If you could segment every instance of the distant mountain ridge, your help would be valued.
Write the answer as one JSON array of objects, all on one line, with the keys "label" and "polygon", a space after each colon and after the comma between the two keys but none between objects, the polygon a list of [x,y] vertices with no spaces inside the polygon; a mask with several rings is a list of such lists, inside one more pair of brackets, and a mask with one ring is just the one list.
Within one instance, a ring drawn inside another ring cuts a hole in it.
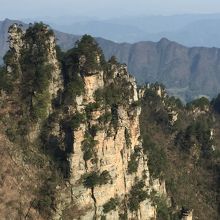
[{"label": "distant mountain ridge", "polygon": [[[183,101],[189,101],[200,96],[207,96],[211,98],[217,95],[220,91],[220,49],[216,48],[195,47],[189,48],[174,42],[170,41],[165,38],[156,43],[152,42],[140,42],[132,44],[128,43],[117,43],[101,38],[95,38],[103,50],[107,59],[114,55],[118,58],[119,62],[125,63],[128,65],[128,69],[136,78],[140,85],[141,84],[147,82],[155,82],[157,81],[164,84],[167,88],[170,94],[180,97]],[[8,48],[7,43],[7,34],[8,26],[15,22],[22,23],[18,21],[12,21],[8,19],[4,21],[0,22],[0,57],[3,57]],[[64,51],[65,50],[72,48],[74,44],[81,36],[67,34],[57,31],[55,31],[58,43]]]},{"label": "distant mountain ridge", "polygon": [[164,38],[157,43],[151,42],[140,42],[133,44],[116,44],[109,41],[107,45],[102,39],[99,43],[105,52],[106,57],[109,57],[114,54],[120,61],[126,63],[130,72],[133,73],[140,84],[147,82],[155,82],[157,81],[162,83],[167,87],[170,94],[181,97],[182,100],[189,101],[200,96],[207,96],[212,98],[217,95],[220,91],[220,49],[216,48],[212,48],[198,47],[188,48],[175,42],[172,42]]},{"label": "distant mountain ridge", "polygon": [[181,15],[163,16],[159,15],[151,16],[126,16],[118,18],[106,19],[95,18],[79,19],[70,17],[63,20],[54,18],[54,19],[42,18],[46,23],[50,24],[53,28],[69,34],[77,34],[81,35],[87,33],[93,36],[100,37],[111,40],[115,42],[126,42],[133,43],[141,41],[158,41],[162,38],[165,37],[173,41],[178,42],[189,47],[193,46],[220,47],[220,29],[218,28],[220,24],[220,14],[179,14]]}]

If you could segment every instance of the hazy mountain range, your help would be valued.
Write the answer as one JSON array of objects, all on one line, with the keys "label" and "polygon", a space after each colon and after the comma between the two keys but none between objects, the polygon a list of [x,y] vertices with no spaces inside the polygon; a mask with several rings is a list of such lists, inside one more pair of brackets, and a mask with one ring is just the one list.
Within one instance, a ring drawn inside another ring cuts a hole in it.
[{"label": "hazy mountain range", "polygon": [[[117,57],[119,61],[128,65],[128,69],[136,78],[139,83],[152,82],[158,81],[165,84],[171,94],[176,95],[187,101],[202,95],[213,97],[217,95],[220,91],[220,49],[216,48],[195,47],[189,48],[168,40],[164,38],[156,43],[148,41],[135,43],[118,43],[100,38],[96,38],[104,52],[106,58],[110,58],[113,54]],[[15,22],[20,23],[17,21],[6,20],[0,22],[0,55],[2,58],[8,48],[7,43],[7,31],[9,25]],[[68,34],[56,31],[55,31],[58,42],[62,49],[66,50],[72,47],[76,40],[80,38],[80,36]]]},{"label": "hazy mountain range", "polygon": [[51,25],[55,29],[68,33],[81,35],[85,33],[91,34],[93,36],[102,37],[117,42],[127,42],[132,43],[140,41],[158,41],[162,38],[165,37],[173,41],[175,41],[187,46],[197,46],[220,47],[220,14],[188,14],[184,15],[160,16],[123,17],[103,20],[95,18],[65,17],[57,19],[53,18],[42,18],[42,20]]}]

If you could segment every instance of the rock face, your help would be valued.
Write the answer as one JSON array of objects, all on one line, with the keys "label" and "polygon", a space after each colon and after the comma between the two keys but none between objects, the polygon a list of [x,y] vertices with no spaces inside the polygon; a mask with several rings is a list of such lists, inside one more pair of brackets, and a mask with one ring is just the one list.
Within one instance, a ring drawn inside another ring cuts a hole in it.
[{"label": "rock face", "polygon": [[[59,90],[61,92],[63,89],[63,77],[62,77],[60,65],[57,59],[56,46],[56,40],[54,35],[51,35],[46,43],[47,45],[48,62],[52,67],[52,75],[51,82],[49,86],[49,92],[51,96],[51,99],[56,98],[58,94]],[[46,31],[49,31],[47,28]]]},{"label": "rock face", "polygon": [[103,71],[101,71],[97,73],[97,74],[85,77],[84,76],[85,92],[85,97],[84,97],[87,101],[88,103],[96,101],[94,99],[94,92],[98,89],[102,89],[104,85],[103,75]]},{"label": "rock face", "polygon": [[[8,36],[9,42],[9,47],[12,55],[11,56],[9,61],[8,59],[8,64],[6,61],[7,66],[7,70],[9,73],[16,72],[20,75],[19,76],[21,75],[21,67],[19,62],[21,55],[21,50],[24,44],[22,39],[24,34],[21,28],[20,28],[15,24],[13,24],[9,29],[8,31],[9,37]],[[19,78],[18,80],[20,80]]]},{"label": "rock face", "polygon": [[9,37],[9,47],[12,51],[13,49],[16,55],[16,58],[19,59],[20,57],[20,51],[23,46],[23,42],[22,38],[24,34],[22,30],[15,24],[11,25],[8,31]]},{"label": "rock face", "polygon": [[[143,188],[149,195],[152,190],[156,191],[160,194],[166,194],[165,188],[157,180],[150,185],[150,175],[147,164],[148,160],[146,155],[142,152],[142,142],[140,135],[139,116],[141,112],[141,107],[132,105],[139,100],[138,96],[136,83],[133,77],[128,74],[124,65],[116,66],[111,66],[112,74],[112,78],[106,80],[102,71],[82,77],[84,82],[85,90],[84,96],[78,99],[81,107],[75,107],[82,114],[86,114],[88,106],[97,105],[95,95],[98,90],[102,90],[110,84],[120,81],[128,85],[130,95],[128,99],[124,101],[124,105],[118,105],[115,110],[117,115],[117,124],[113,125],[111,120],[102,120],[107,115],[113,115],[114,111],[110,106],[102,104],[91,110],[89,119],[80,123],[79,127],[72,132],[73,141],[72,150],[68,157],[70,169],[69,185],[64,189],[60,189],[57,198],[58,198],[56,214],[54,215],[54,219],[61,219],[65,214],[65,210],[74,202],[79,209],[84,211],[80,218],[85,220],[94,219],[104,219],[115,220],[125,216],[129,219],[133,219],[148,220],[156,218],[156,209],[148,197],[139,202],[138,209],[134,211],[129,205],[129,200],[135,199],[130,195],[137,182],[142,181],[144,185]],[[94,173],[95,172],[102,174],[107,173],[109,178],[104,184],[98,184],[91,187],[85,187],[85,181],[84,177]],[[88,140],[87,134],[92,128],[96,128],[96,132],[93,133],[91,138],[95,141],[93,148],[94,157],[85,159],[85,144]],[[103,208],[113,199],[117,199],[117,206],[107,211]],[[136,164],[135,170],[131,170],[132,164]],[[73,219],[80,217],[76,214]],[[121,97],[121,94],[116,95]]]}]

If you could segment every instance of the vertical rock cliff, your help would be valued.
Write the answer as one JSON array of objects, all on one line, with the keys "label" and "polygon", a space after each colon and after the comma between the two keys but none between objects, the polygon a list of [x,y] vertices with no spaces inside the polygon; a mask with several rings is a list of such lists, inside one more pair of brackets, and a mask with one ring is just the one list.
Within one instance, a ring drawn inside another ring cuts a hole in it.
[{"label": "vertical rock cliff", "polygon": [[55,37],[53,33],[46,25],[39,23],[28,28],[25,32],[16,23],[9,28],[9,43],[10,49],[6,55],[5,58],[6,67],[11,79],[14,80],[13,87],[14,101],[17,102],[21,109],[23,116],[26,115],[31,120],[36,122],[30,127],[29,134],[30,140],[34,141],[39,135],[42,122],[53,112],[53,104],[59,97],[63,89],[63,80],[60,65],[57,59]]},{"label": "vertical rock cliff", "polygon": [[[83,52],[79,54],[79,61],[82,61],[79,70],[79,77],[83,81],[84,91],[80,96],[76,96],[74,108],[68,106],[69,113],[68,117],[73,117],[74,120],[78,120],[77,125],[71,127],[71,133],[72,141],[69,146],[70,150],[68,157],[70,171],[69,176],[68,194],[65,189],[60,189],[60,195],[58,192],[58,204],[55,219],[62,219],[67,209],[73,203],[84,213],[80,216],[75,212],[74,220],[81,216],[81,219],[152,219],[156,219],[156,209],[152,202],[150,195],[153,190],[161,194],[165,194],[165,188],[157,181],[151,182],[150,174],[148,168],[148,158],[143,152],[140,134],[139,116],[141,112],[136,83],[133,77],[128,74],[126,66],[110,61],[105,68],[100,62],[101,58],[101,54],[97,53],[94,63],[97,67],[84,73],[84,71],[88,57]],[[75,114],[79,118],[74,118]]]}]

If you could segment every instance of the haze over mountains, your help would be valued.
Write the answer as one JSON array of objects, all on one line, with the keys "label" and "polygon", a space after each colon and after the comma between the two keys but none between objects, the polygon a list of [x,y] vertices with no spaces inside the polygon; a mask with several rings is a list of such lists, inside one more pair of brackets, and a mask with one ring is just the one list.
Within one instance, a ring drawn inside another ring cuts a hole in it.
[{"label": "haze over mountains", "polygon": [[140,41],[158,41],[164,37],[187,46],[197,46],[220,47],[220,31],[218,27],[220,26],[220,14],[187,14],[185,15],[161,16],[135,16],[101,20],[96,18],[65,17],[57,19],[53,18],[43,19],[54,28],[61,31],[72,34],[77,34],[81,35],[85,33],[91,34],[92,36],[101,37],[117,42],[128,42],[132,43]]},{"label": "haze over mountains", "polygon": [[[178,96],[185,101],[189,101],[199,96],[204,95],[211,98],[217,95],[220,91],[219,85],[220,83],[220,49],[199,47],[188,48],[177,43],[164,38],[156,43],[148,41],[135,43],[118,43],[100,38],[96,38],[104,52],[106,58],[110,58],[113,54],[117,57],[119,61],[128,65],[128,69],[136,78],[140,84],[147,82],[153,82],[157,81],[162,83],[167,87],[170,94]],[[7,32],[9,25],[15,22],[19,23],[20,22],[6,19],[0,23],[0,57],[3,57],[8,48],[7,41]],[[72,48],[76,40],[81,37],[78,35],[73,35],[55,31],[58,43],[64,51],[65,50]],[[158,29],[162,29],[163,27],[158,26]],[[28,25],[23,24],[25,28]],[[174,25],[173,29],[178,27]]]}]

